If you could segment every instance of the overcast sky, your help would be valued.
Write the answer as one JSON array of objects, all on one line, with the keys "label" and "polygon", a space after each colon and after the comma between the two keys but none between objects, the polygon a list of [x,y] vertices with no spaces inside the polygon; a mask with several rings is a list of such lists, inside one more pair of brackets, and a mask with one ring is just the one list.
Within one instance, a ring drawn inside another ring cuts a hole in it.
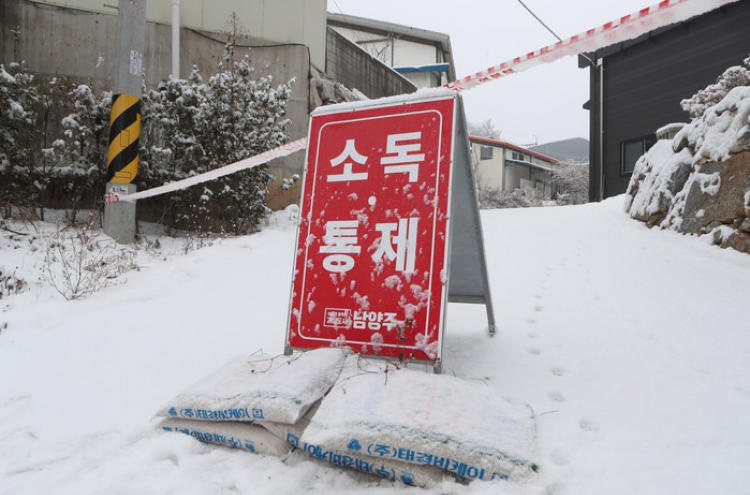
[{"label": "overcast sky", "polygon": [[[328,0],[328,11],[380,20],[450,34],[457,76],[466,76],[558,41],[525,10],[518,0],[417,0]],[[501,139],[520,144],[546,143],[576,137],[588,138],[588,112],[581,107],[588,99],[588,69],[577,69],[577,57],[567,57],[552,63],[541,65],[464,92],[468,122],[478,123],[490,119],[501,133]],[[523,0],[526,5],[559,36],[564,39],[654,4],[657,0]]]}]

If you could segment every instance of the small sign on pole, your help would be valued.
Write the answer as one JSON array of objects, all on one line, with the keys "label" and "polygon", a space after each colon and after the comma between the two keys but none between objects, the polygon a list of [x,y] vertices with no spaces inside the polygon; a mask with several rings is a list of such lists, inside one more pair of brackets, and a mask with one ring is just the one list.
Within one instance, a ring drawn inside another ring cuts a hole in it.
[{"label": "small sign on pole", "polygon": [[[494,328],[479,220],[460,96],[449,91],[437,91],[419,99],[412,96],[324,107],[315,111],[311,117],[286,346],[287,351],[342,345],[363,354],[430,363],[439,368],[442,354],[442,335],[454,264],[466,262],[479,266],[479,295],[471,283],[460,290],[472,293],[461,301],[486,303],[491,332]],[[464,239],[456,254],[451,255],[454,203],[470,210],[457,215],[471,224],[463,228],[472,239]],[[454,139],[461,128],[463,139]]]}]

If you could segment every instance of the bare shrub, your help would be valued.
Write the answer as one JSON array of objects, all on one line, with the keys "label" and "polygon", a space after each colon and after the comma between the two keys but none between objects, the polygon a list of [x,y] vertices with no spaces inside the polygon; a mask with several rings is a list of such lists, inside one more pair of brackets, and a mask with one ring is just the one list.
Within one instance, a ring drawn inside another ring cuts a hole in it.
[{"label": "bare shrub", "polygon": [[557,184],[560,191],[557,198],[558,205],[577,204],[587,203],[589,191],[589,163],[581,163],[563,163],[558,167],[553,170],[553,181]]},{"label": "bare shrub", "polygon": [[110,238],[102,234],[100,230],[92,229],[93,221],[77,228],[63,229],[58,228],[50,237],[46,248],[45,261],[42,278],[67,300],[79,299],[110,286],[125,282],[121,276],[129,271],[137,268],[135,261],[135,250],[131,247],[119,246]]},{"label": "bare shrub", "polygon": [[544,202],[542,197],[534,191],[531,195],[527,194],[526,190],[516,189],[508,192],[502,191],[498,188],[488,187],[484,187],[478,190],[478,200],[480,208],[484,209],[529,207],[540,206],[544,206]]},{"label": "bare shrub", "polygon": [[0,267],[0,299],[11,294],[19,294],[27,287],[27,283],[22,279],[16,276],[15,270],[11,273],[7,273]]}]

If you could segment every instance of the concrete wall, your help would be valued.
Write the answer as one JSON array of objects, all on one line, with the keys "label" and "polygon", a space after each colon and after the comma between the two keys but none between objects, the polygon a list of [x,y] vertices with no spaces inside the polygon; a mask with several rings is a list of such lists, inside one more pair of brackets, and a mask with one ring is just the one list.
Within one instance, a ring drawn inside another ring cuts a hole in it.
[{"label": "concrete wall", "polygon": [[326,67],[325,71],[327,76],[342,83],[349,88],[359,90],[370,98],[378,98],[391,95],[411,93],[417,89],[409,80],[391,70],[387,65],[373,57],[353,42],[333,29],[329,28],[328,33]]},{"label": "concrete wall", "polygon": [[[71,81],[91,85],[96,92],[112,89],[115,58],[117,18],[113,15],[72,10],[21,0],[3,0],[0,4],[0,62],[7,63],[14,59],[14,45],[10,29],[14,26],[21,27],[21,38],[18,47],[18,58],[26,61],[31,71],[43,78],[63,75]],[[293,122],[288,132],[292,140],[306,137],[309,114],[309,60],[307,47],[299,45],[257,46],[261,41],[243,37],[238,40],[237,58],[248,55],[258,78],[271,75],[275,84],[284,83],[294,79],[291,98],[287,108],[287,117]],[[181,33],[181,77],[186,78],[195,64],[205,76],[216,72],[218,62],[224,52],[225,36],[182,28]],[[171,71],[171,26],[148,21],[146,31],[146,50],[144,54],[145,81],[148,87],[154,87],[161,81],[167,79]],[[278,179],[271,186],[273,206],[283,206],[298,199],[300,192],[300,184],[280,195],[273,194],[282,178],[297,174],[302,175],[304,167],[304,153],[300,152],[272,163],[270,170]]]},{"label": "concrete wall", "polygon": [[[301,43],[310,47],[312,63],[319,68],[324,67],[325,59],[327,0],[180,0],[180,10],[181,14],[180,23],[182,27],[217,33],[227,32],[230,28],[230,18],[232,13],[236,13],[242,32],[249,37],[281,43]],[[118,0],[34,0],[33,3],[51,5],[108,15],[116,15],[116,10],[105,5],[118,5]],[[146,18],[151,22],[172,25],[172,2],[168,0],[151,0],[147,2]],[[13,0],[3,0],[3,4]]]}]

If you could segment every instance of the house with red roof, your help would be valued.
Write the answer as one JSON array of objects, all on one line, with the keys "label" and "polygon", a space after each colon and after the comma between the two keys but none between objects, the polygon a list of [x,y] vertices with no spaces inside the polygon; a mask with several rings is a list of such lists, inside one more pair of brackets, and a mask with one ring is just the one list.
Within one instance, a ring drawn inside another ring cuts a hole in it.
[{"label": "house with red roof", "polygon": [[490,189],[505,192],[510,192],[516,189],[525,190],[529,196],[535,191],[546,200],[554,199],[559,191],[553,179],[553,172],[562,166],[558,160],[528,149],[508,142],[475,136],[469,136],[475,179],[479,189]]}]

